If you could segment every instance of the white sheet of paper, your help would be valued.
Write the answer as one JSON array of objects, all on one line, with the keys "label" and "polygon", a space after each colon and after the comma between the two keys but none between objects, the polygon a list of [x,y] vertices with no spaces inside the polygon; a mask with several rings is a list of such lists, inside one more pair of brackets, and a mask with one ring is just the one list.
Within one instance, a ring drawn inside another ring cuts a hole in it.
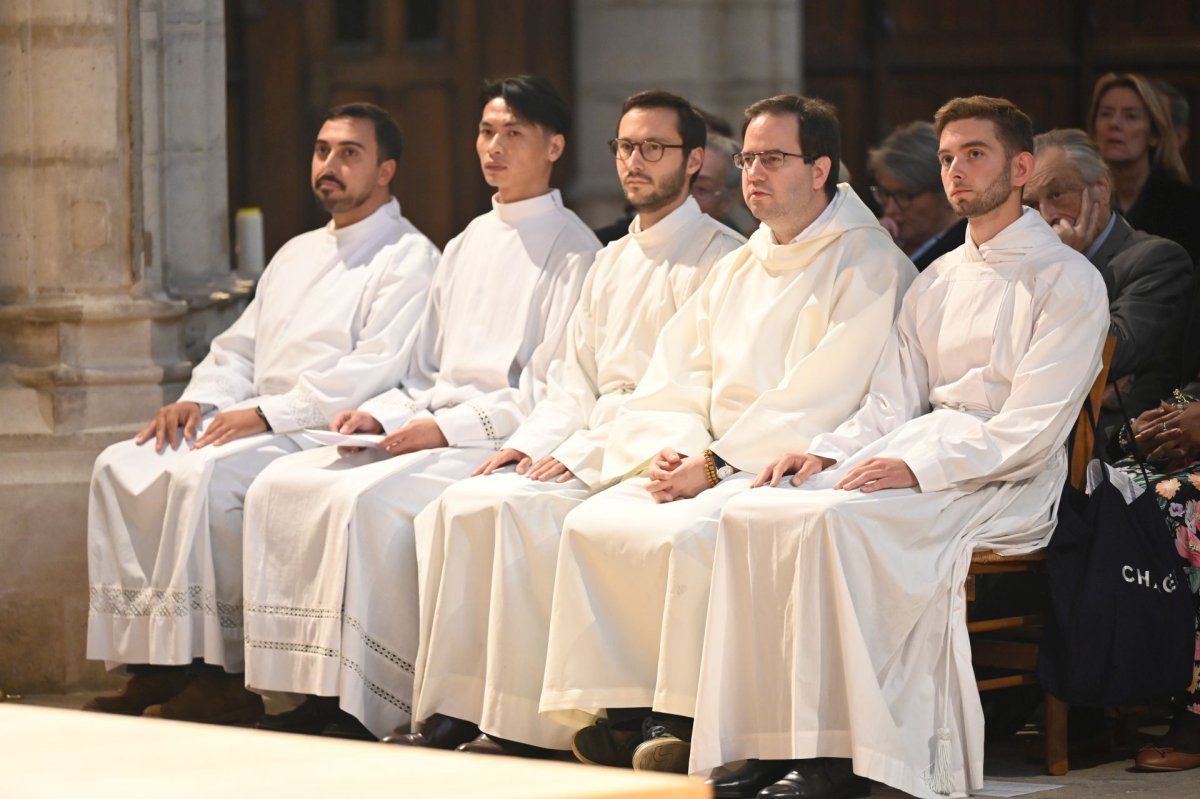
[{"label": "white sheet of paper", "polygon": [[303,435],[319,444],[337,446],[360,447],[376,447],[386,437],[381,434],[343,434],[327,430],[307,429],[303,431]]},{"label": "white sheet of paper", "polygon": [[1057,789],[1065,786],[1058,784],[1047,784],[1003,781],[985,778],[983,786],[971,792],[971,796],[1000,797],[1019,797],[1039,792]]}]

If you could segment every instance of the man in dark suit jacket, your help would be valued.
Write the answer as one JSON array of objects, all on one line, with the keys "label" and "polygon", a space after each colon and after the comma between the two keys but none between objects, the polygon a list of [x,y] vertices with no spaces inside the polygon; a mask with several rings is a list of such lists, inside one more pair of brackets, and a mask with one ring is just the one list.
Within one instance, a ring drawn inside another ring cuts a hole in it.
[{"label": "man in dark suit jacket", "polygon": [[1182,246],[1170,240],[1134,230],[1121,216],[1110,210],[1111,176],[1090,138],[1081,130],[1056,129],[1035,137],[1036,168],[1025,188],[1024,201],[1038,210],[1065,243],[1084,254],[1098,268],[1106,284],[1110,303],[1111,332],[1118,340],[1110,371],[1110,383],[1101,420],[1103,427],[1116,426],[1120,419],[1113,388],[1118,386],[1130,416],[1157,403],[1158,396],[1148,396],[1139,384],[1162,352],[1178,357],[1182,329],[1191,305],[1193,285],[1192,260]]}]

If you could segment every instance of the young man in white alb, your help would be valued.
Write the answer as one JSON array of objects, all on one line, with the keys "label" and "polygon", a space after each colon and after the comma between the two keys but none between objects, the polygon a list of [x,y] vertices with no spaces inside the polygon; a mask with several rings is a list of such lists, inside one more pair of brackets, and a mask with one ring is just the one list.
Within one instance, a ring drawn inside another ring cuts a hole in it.
[{"label": "young man in white alb", "polygon": [[599,242],[550,186],[552,166],[563,155],[570,117],[567,105],[546,80],[520,75],[487,84],[481,96],[476,148],[484,178],[496,189],[491,211],[477,218],[447,246],[433,283],[408,374],[398,386],[335,418],[331,428],[342,433],[385,433],[379,447],[349,453],[332,446],[281,459],[259,477],[247,496],[246,525],[247,685],[257,690],[306,694],[309,698],[293,711],[264,719],[263,727],[313,732],[361,732],[360,721],[375,738],[408,725],[418,636],[416,555],[413,537],[413,517],[445,488],[466,476],[504,443],[544,393],[550,364],[561,356],[567,324]]},{"label": "young man in white alb", "polygon": [[973,549],[1025,552],[1046,544],[1068,468],[1064,444],[1098,370],[1109,321],[1105,282],[1083,255],[1066,246],[1035,210],[1022,207],[1022,189],[1035,169],[1030,119],[1006,99],[970,97],[951,100],[935,116],[943,184],[952,206],[969,220],[966,243],[930,264],[905,297],[892,338],[860,409],[836,430],[774,460],[757,477],[758,488],[725,505],[719,526],[690,767],[694,773],[748,758],[747,767],[716,780],[717,797],[863,797],[874,779],[918,797],[961,796],[982,784],[983,716],[971,664],[963,585]]},{"label": "young man in white alb", "polygon": [[263,711],[260,698],[243,687],[242,500],[251,481],[272,460],[314,445],[298,433],[306,427],[327,425],[337,412],[356,405],[402,378],[438,255],[437,249],[403,217],[390,188],[403,147],[399,127],[382,109],[362,102],[330,109],[318,135],[312,157],[312,185],[318,201],[333,217],[328,226],[293,238],[274,256],[258,285],[256,297],[238,320],[212,342],[209,355],[196,367],[180,401],[163,407],[135,439],[108,447],[96,461],[90,494],[88,532],[90,599],[87,657],[130,666],[133,677],[119,694],[91,699],[86,709],[214,722],[255,720]]}]

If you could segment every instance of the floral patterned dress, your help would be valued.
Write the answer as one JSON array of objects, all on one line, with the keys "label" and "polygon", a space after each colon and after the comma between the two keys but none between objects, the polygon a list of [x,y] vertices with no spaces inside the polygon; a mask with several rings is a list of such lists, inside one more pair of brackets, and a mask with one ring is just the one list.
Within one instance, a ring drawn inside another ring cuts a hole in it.
[{"label": "floral patterned dress", "polygon": [[[1160,474],[1152,466],[1147,468],[1152,486],[1179,554],[1185,560],[1184,571],[1192,598],[1197,631],[1192,683],[1185,694],[1175,698],[1191,712],[1200,715],[1200,461],[1179,472],[1171,474]],[[1145,480],[1136,464],[1123,462],[1119,465],[1137,484],[1146,487]]]}]

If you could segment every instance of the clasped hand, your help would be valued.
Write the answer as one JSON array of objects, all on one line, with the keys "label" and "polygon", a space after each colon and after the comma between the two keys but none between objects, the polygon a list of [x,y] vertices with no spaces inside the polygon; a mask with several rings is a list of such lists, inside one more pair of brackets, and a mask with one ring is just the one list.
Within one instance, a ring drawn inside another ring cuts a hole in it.
[{"label": "clasped hand", "polygon": [[1200,453],[1200,403],[1192,402],[1182,407],[1164,402],[1157,407],[1147,410],[1137,417],[1132,424],[1135,441],[1145,459],[1165,462],[1169,471],[1174,471],[1194,461]]},{"label": "clasped hand", "polygon": [[676,500],[695,497],[710,486],[703,456],[684,456],[670,448],[664,448],[653,460],[648,470],[649,483],[645,487],[657,503],[664,503]]}]

